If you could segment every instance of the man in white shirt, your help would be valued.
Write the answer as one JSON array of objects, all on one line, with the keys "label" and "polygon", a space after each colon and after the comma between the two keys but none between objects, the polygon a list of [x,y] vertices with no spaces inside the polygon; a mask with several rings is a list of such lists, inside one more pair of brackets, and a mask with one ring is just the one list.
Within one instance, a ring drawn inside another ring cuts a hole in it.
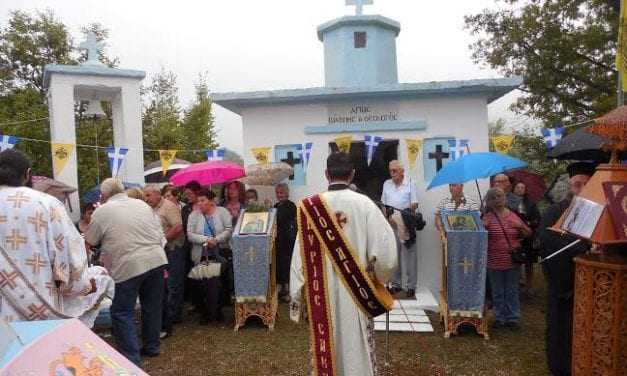
[{"label": "man in white shirt", "polygon": [[415,231],[415,228],[405,228],[402,218],[399,211],[394,209],[404,210],[408,209],[413,213],[418,207],[418,199],[416,187],[412,184],[411,179],[404,174],[404,169],[401,163],[396,160],[389,162],[389,171],[392,178],[385,181],[383,187],[381,200],[384,205],[394,208],[389,214],[388,218],[395,231],[397,243],[398,257],[400,267],[395,274],[391,283],[393,292],[396,293],[401,289],[406,292],[407,298],[414,298],[417,279],[417,248],[415,243],[408,247],[403,242],[408,239],[406,233],[410,231]]}]

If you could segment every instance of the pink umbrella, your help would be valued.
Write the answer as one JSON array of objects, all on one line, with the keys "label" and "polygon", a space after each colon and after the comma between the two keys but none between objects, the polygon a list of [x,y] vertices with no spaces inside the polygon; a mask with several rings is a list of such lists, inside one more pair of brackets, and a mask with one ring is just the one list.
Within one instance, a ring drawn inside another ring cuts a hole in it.
[{"label": "pink umbrella", "polygon": [[207,162],[195,163],[175,173],[170,180],[171,183],[177,186],[181,186],[191,181],[198,181],[201,185],[218,184],[234,180],[245,176],[245,171],[243,167],[233,162],[227,161],[209,161]]}]

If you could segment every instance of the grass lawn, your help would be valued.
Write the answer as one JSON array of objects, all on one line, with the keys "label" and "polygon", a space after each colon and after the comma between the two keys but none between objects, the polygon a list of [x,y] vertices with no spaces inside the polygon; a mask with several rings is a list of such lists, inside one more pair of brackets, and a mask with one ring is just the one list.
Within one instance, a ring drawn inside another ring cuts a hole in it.
[{"label": "grass lawn", "polygon": [[[236,333],[233,329],[232,309],[225,307],[226,319],[222,324],[199,325],[195,317],[187,317],[185,323],[176,327],[174,336],[163,341],[159,358],[146,358],[142,367],[152,376],[181,375],[300,375],[308,376],[311,372],[307,324],[293,324],[289,319],[287,305],[283,303],[280,307],[275,330],[269,333],[257,319],[249,319],[248,323]],[[548,375],[545,357],[544,330],[545,326],[544,315],[545,295],[541,273],[537,272],[535,287],[536,297],[521,300],[523,315],[521,331],[515,332],[505,329],[490,332],[491,340],[485,340],[473,332],[444,339],[442,326],[437,314],[430,315],[435,333],[390,333],[391,368],[383,367],[385,352],[385,333],[377,332],[377,349],[380,375],[435,375],[438,369],[444,369],[446,375]]]}]

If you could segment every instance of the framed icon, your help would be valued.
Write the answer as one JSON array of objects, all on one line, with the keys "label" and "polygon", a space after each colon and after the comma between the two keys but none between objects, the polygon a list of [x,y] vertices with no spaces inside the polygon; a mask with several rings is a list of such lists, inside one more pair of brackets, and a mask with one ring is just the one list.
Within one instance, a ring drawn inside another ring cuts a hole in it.
[{"label": "framed icon", "polygon": [[446,214],[446,219],[449,226],[451,230],[456,231],[477,231],[478,227],[474,216],[469,214]]},{"label": "framed icon", "polygon": [[269,219],[269,212],[244,212],[241,223],[239,234],[243,235],[254,234],[264,234],[267,232],[267,228]]}]

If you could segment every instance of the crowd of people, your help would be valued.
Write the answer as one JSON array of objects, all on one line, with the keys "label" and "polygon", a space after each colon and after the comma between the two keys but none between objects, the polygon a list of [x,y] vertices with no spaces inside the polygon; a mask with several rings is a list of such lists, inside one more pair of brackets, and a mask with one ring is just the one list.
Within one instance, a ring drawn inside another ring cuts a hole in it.
[{"label": "crowd of people", "polygon": [[[5,240],[0,253],[2,263],[16,270],[2,269],[2,298],[12,303],[0,305],[0,315],[9,321],[77,317],[92,326],[97,306],[106,295],[113,297],[110,311],[113,335],[121,353],[138,365],[142,356],[158,356],[161,340],[174,334],[174,327],[185,319],[184,302],[188,300],[203,324],[222,319],[222,306],[232,303],[234,294],[232,236],[239,217],[245,209],[270,204],[267,200],[261,204],[258,192],[237,181],[224,184],[220,196],[193,180],[183,187],[148,185],[143,188],[126,189],[118,179],[110,178],[102,181],[100,202],[83,204],[81,219],[73,225],[61,203],[47,195],[28,188],[32,167],[27,156],[16,150],[0,152],[0,234]],[[449,184],[450,195],[437,204],[435,223],[440,230],[444,227],[440,218],[441,210],[461,210],[480,211],[488,236],[487,263],[487,290],[494,320],[493,328],[519,329],[521,316],[519,288],[532,297],[533,270],[539,256],[545,257],[571,241],[568,237],[556,235],[546,229],[554,224],[568,206],[573,196],[579,193],[595,169],[590,164],[575,164],[569,168],[571,193],[565,200],[552,206],[541,215],[536,204],[529,197],[525,183],[500,174],[491,178],[491,187],[481,201],[465,196],[463,184]],[[383,183],[381,201],[370,199],[389,226],[395,247],[389,264],[396,267],[379,272],[389,280],[388,289],[399,298],[414,298],[417,280],[416,214],[418,210],[417,188],[398,161],[389,163],[390,179]],[[548,283],[547,332],[547,354],[551,371],[556,375],[569,374],[574,275],[573,257],[589,249],[582,243],[573,251],[555,258],[544,264],[544,274]],[[298,245],[297,206],[290,199],[289,185],[281,183],[275,187],[277,233],[276,242],[277,258],[276,277],[280,299],[286,303],[301,295],[296,288],[306,282],[295,270],[292,258]],[[350,183],[354,172],[343,158],[333,161],[330,156],[329,162],[346,167],[335,176],[327,175],[331,183],[328,191],[359,191]],[[209,281],[190,280],[187,276],[191,269],[207,260],[221,265],[220,278]],[[25,275],[24,285],[33,290],[22,304],[11,300],[20,285],[18,275]],[[138,308],[141,313],[141,342],[137,335],[136,318]],[[512,259],[512,253],[524,248],[525,260]]]}]

